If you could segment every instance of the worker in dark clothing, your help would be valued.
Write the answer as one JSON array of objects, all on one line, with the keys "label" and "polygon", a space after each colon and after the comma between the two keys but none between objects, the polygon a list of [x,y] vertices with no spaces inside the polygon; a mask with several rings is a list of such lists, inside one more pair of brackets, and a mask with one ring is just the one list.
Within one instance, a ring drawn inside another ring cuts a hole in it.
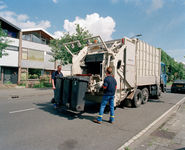
[{"label": "worker in dark clothing", "polygon": [[[62,71],[61,73],[62,67],[63,66],[59,65],[57,67],[57,71],[53,72],[52,77],[52,84],[54,92],[54,97],[55,95],[56,81],[56,76],[63,76]],[[57,102],[56,104],[53,100],[54,106],[54,108],[57,108]]]},{"label": "worker in dark clothing", "polygon": [[99,114],[97,119],[94,119],[94,122],[101,124],[104,111],[105,108],[108,102],[109,102],[110,108],[110,118],[109,122],[113,124],[114,118],[114,97],[117,86],[117,83],[114,77],[111,76],[112,70],[111,66],[110,68],[109,66],[106,70],[106,74],[107,76],[104,80],[103,86],[104,90],[104,93],[101,104]]}]

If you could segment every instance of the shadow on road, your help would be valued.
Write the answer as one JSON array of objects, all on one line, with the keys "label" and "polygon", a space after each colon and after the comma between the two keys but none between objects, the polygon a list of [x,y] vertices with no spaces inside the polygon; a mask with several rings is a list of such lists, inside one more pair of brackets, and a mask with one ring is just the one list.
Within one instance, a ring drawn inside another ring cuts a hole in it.
[{"label": "shadow on road", "polygon": [[164,101],[162,101],[159,99],[149,99],[148,102],[159,103],[164,103]]},{"label": "shadow on road", "polygon": [[[38,109],[40,109],[53,115],[55,115],[66,118],[69,120],[73,120],[77,118],[82,119],[86,119],[92,121],[97,118],[97,116],[95,117],[90,114],[97,114],[99,112],[100,104],[92,102],[87,102],[86,100],[85,104],[85,108],[83,112],[79,112],[70,110],[69,109],[61,108],[55,109],[53,108],[53,104],[49,102],[45,103],[34,103],[37,107],[38,105]],[[105,109],[104,113],[107,114],[109,113],[109,109]],[[88,114],[90,115],[87,115]]]}]

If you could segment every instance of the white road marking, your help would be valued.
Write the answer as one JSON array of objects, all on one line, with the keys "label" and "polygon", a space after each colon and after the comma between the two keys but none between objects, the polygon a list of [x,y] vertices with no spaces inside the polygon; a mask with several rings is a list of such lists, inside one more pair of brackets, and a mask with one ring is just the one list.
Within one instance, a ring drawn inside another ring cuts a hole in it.
[{"label": "white road marking", "polygon": [[10,113],[15,113],[28,111],[36,109],[34,108],[29,108],[31,109],[27,109],[15,111],[9,112]]},{"label": "white road marking", "polygon": [[147,127],[139,133],[133,137],[127,142],[118,149],[119,150],[125,150],[125,147],[128,147],[132,142],[133,144],[134,140],[138,139],[140,137],[145,133],[153,126],[160,120],[170,112],[171,110],[184,101],[185,101],[185,96],[184,98],[180,100],[177,104],[172,107],[157,119],[153,122]]}]

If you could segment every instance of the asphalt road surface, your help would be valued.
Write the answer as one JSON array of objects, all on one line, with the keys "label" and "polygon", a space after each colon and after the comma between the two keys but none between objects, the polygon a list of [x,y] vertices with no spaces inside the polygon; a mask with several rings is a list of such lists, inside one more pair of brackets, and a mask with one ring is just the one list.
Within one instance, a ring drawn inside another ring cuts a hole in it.
[{"label": "asphalt road surface", "polygon": [[85,113],[79,113],[71,112],[64,110],[55,110],[50,102],[52,95],[25,98],[13,99],[0,99],[0,150],[69,150],[73,149],[78,150],[100,150],[104,149],[109,150],[115,150],[125,143],[159,117],[179,101],[185,97],[185,93],[170,93],[168,89],[167,93],[163,93],[161,100],[151,99],[144,105],[142,105],[138,108],[123,107],[124,109],[118,107],[115,111],[115,120],[114,124],[108,123],[109,117],[109,111],[107,110],[104,115],[102,124],[97,124],[92,121],[97,117],[100,104],[86,102]]}]

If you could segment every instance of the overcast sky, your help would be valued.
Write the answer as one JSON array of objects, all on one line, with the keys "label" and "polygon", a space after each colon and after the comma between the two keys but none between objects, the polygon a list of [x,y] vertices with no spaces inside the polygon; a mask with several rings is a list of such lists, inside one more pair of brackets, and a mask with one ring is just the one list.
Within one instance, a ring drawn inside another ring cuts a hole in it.
[{"label": "overcast sky", "polygon": [[71,33],[75,32],[75,23],[78,23],[82,26],[87,28],[94,35],[101,35],[104,40],[118,39],[124,37],[131,37],[137,34],[143,34],[139,39],[157,48],[161,48],[177,61],[185,63],[185,58],[183,57],[185,54],[185,0],[5,0],[0,2],[0,16],[6,19],[22,29],[40,27],[46,30],[51,34],[58,38],[63,35],[62,32],[68,31]]}]

